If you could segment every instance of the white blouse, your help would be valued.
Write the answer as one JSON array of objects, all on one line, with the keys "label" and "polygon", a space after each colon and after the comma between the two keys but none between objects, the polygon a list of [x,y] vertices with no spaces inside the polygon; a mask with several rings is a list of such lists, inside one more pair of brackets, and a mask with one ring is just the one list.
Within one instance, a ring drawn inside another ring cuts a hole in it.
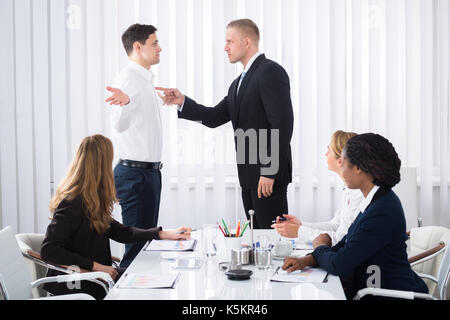
[{"label": "white blouse", "polygon": [[316,238],[320,234],[325,233],[329,235],[332,241],[332,245],[337,244],[347,233],[349,228],[360,212],[360,203],[363,201],[364,197],[359,189],[349,189],[344,186],[343,191],[344,194],[342,198],[340,207],[336,212],[334,217],[331,221],[312,223],[302,221],[302,225],[298,228],[298,235],[299,239],[305,242],[310,242]]}]

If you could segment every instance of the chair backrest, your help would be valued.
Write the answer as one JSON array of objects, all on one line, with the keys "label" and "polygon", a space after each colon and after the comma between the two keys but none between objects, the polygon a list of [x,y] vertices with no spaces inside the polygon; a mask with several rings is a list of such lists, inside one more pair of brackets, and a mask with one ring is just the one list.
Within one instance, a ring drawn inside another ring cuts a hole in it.
[{"label": "chair backrest", "polygon": [[442,300],[446,300],[448,296],[448,290],[450,279],[450,244],[447,244],[446,249],[443,256],[438,275],[438,286],[439,296]]},{"label": "chair backrest", "polygon": [[[409,256],[414,256],[434,247],[442,242],[448,245],[450,238],[450,229],[438,226],[426,226],[419,228],[414,228],[410,230]],[[423,273],[438,278],[438,276],[443,259],[444,254],[442,253],[432,259],[420,264],[414,266],[413,270],[419,273]],[[429,289],[429,293],[439,297],[438,289],[435,283],[429,280],[425,280],[426,283]]]},{"label": "chair backrest", "polygon": [[401,178],[400,182],[393,188],[393,192],[394,191],[401,201],[405,216],[407,227],[407,231],[418,226],[418,213],[417,190],[417,168],[413,167],[402,167],[400,170]]},{"label": "chair backrest", "polygon": [[[23,254],[28,254],[28,250],[32,250],[40,254],[41,248],[42,243],[45,237],[45,234],[26,233],[16,234],[16,239],[21,250]],[[29,259],[26,259],[26,264],[30,272],[32,281],[45,277],[47,272],[47,268],[46,267],[36,263]],[[41,287],[32,289],[33,297],[35,298],[44,297],[48,295],[46,291]]]},{"label": "chair backrest", "polygon": [[12,300],[20,300],[32,298],[31,283],[31,277],[26,265],[25,260],[15,238],[12,228],[9,226],[0,231],[0,272],[4,285],[4,289],[7,293],[8,298]]}]

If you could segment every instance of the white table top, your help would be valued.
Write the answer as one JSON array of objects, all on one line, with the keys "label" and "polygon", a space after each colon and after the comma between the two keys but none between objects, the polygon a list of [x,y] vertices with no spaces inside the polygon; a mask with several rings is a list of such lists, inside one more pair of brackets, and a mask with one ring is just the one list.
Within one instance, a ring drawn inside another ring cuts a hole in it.
[{"label": "white table top", "polygon": [[[211,258],[205,258],[202,266],[198,269],[172,269],[175,263],[174,258],[202,256],[201,247],[201,231],[192,232],[192,238],[199,239],[195,252],[185,252],[177,253],[141,251],[105,299],[112,300],[118,299],[123,300],[209,300],[314,300],[345,300],[345,295],[338,276],[328,275],[328,283],[286,283],[269,281],[271,276],[277,267],[282,265],[284,261],[272,260],[273,267],[269,270],[258,270],[255,266],[245,265],[241,268],[250,270],[254,273],[249,280],[239,281],[228,280],[224,272],[219,270],[218,263],[224,261],[224,247],[222,234],[217,237],[217,246],[218,252],[216,256]],[[143,273],[181,273],[174,289],[124,289],[118,287],[128,273]],[[255,243],[259,234],[267,234],[274,243],[279,237],[274,230],[254,230]],[[312,251],[296,250],[293,255],[302,256]],[[250,232],[246,232],[242,241],[249,243]]]}]

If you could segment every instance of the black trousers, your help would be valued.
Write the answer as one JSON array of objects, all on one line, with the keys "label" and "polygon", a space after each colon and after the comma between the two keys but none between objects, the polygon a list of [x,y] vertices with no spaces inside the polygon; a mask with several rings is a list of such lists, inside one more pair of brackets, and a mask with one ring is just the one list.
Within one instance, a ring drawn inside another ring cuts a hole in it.
[{"label": "black trousers", "polygon": [[262,194],[260,200],[258,197],[257,189],[242,189],[242,198],[246,216],[249,221],[250,219],[248,212],[251,208],[255,211],[254,220],[254,229],[270,229],[273,221],[278,216],[282,216],[282,214],[288,214],[287,185],[279,186],[275,182],[272,195],[266,198]]}]

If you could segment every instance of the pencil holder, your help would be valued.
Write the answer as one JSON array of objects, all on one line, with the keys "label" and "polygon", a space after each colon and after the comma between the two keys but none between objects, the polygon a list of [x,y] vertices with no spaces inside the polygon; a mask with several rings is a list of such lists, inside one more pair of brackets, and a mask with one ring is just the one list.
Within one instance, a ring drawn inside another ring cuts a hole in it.
[{"label": "pencil holder", "polygon": [[231,250],[233,249],[237,249],[237,250],[241,248],[242,237],[223,237],[224,243],[225,253],[225,257],[227,261],[231,261]]}]

